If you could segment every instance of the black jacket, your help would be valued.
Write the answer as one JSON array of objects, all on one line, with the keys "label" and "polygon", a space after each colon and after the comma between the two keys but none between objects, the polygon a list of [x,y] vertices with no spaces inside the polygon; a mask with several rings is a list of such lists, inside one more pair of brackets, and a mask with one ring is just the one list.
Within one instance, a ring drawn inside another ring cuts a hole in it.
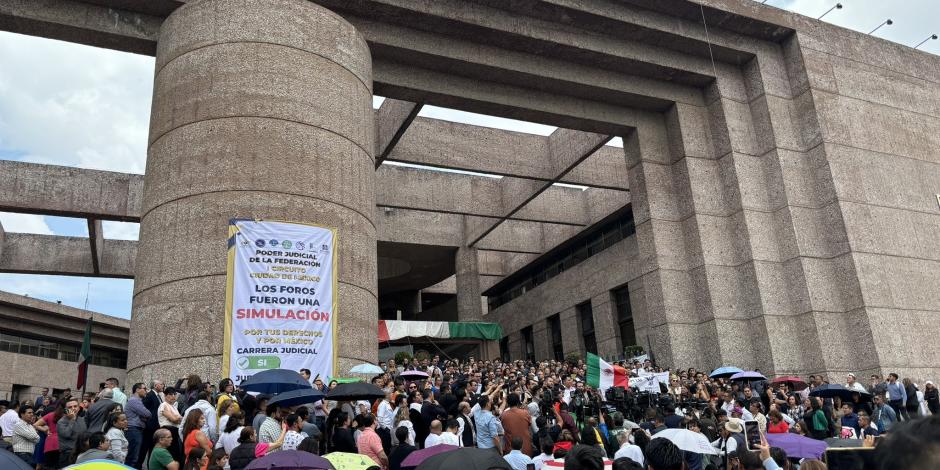
[{"label": "black jacket", "polygon": [[152,431],[156,430],[159,426],[158,409],[161,403],[159,396],[151,389],[142,400],[143,404],[151,414],[152,419],[147,420],[145,429]]},{"label": "black jacket", "polygon": [[256,443],[250,442],[252,443],[246,443],[240,444],[233,449],[229,458],[229,463],[231,470],[242,470],[250,464],[255,459]]},{"label": "black jacket", "polygon": [[393,451],[389,457],[389,470],[401,470],[401,463],[413,452],[418,449],[414,446],[409,445],[405,443],[398,446],[395,451]]},{"label": "black jacket", "polygon": [[358,453],[357,447],[352,432],[349,428],[335,428],[333,436],[333,451],[338,452]]}]

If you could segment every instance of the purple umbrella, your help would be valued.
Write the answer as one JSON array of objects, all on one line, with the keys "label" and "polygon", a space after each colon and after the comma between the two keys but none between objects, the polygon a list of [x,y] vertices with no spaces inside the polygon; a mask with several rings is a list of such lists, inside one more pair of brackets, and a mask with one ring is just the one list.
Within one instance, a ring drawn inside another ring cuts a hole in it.
[{"label": "purple umbrella", "polygon": [[821,459],[822,455],[826,452],[827,444],[823,441],[818,440],[791,433],[775,433],[766,435],[767,443],[772,447],[778,447],[785,451],[788,457],[800,458]]},{"label": "purple umbrella", "polygon": [[334,466],[325,458],[306,452],[294,450],[287,450],[269,454],[259,459],[252,461],[244,470],[334,470]]},{"label": "purple umbrella", "polygon": [[451,451],[456,450],[460,447],[444,444],[440,444],[424,449],[415,451],[408,455],[402,463],[400,468],[415,468],[427,459],[435,455]]},{"label": "purple umbrella", "polygon": [[430,376],[426,373],[421,371],[415,370],[407,370],[399,374],[399,376],[405,379],[410,380],[419,380],[426,379]]},{"label": "purple umbrella", "polygon": [[729,380],[735,381],[742,380],[746,380],[750,381],[753,380],[766,380],[766,377],[760,373],[755,371],[742,371],[744,372],[739,372],[731,376]]}]

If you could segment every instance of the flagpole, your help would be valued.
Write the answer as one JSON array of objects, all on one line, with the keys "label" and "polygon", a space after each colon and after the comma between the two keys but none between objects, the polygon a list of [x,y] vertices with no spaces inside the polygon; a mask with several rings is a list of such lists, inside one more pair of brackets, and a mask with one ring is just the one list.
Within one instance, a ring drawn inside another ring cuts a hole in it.
[{"label": "flagpole", "polygon": [[[85,373],[85,377],[82,388],[82,392],[81,399],[85,398],[89,374],[90,364],[90,360],[86,366]],[[86,289],[86,298],[84,304],[84,309],[87,313],[88,309],[89,296],[90,288],[90,282],[88,282]],[[94,313],[92,311],[89,318],[89,327],[88,329],[90,333],[93,323],[93,317]]]}]

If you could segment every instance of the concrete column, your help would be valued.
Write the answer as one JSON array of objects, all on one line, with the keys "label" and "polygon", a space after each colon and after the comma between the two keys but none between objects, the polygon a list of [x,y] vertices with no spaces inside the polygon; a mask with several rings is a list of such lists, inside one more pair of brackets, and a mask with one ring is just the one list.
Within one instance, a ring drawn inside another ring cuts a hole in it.
[{"label": "concrete column", "polygon": [[614,319],[615,315],[615,306],[612,301],[610,291],[603,291],[591,299],[595,334],[598,354],[602,357],[619,356],[622,350],[618,336],[619,330]]},{"label": "concrete column", "polygon": [[570,307],[560,313],[560,320],[562,335],[563,352],[565,356],[573,353],[581,355],[584,355],[583,340],[581,336],[581,331],[575,307]]},{"label": "concrete column", "polygon": [[376,248],[371,60],[366,41],[342,17],[306,0],[264,0],[242,1],[206,0],[188,3],[175,11],[163,24],[156,57],[155,80],[128,361],[131,380],[172,379],[194,371],[215,382],[221,370],[225,289],[227,224],[233,216],[308,222],[338,229],[338,313],[340,373],[355,362],[374,361],[378,355],[375,334],[377,318]]},{"label": "concrete column", "polygon": [[455,256],[456,283],[457,289],[458,321],[482,321],[483,305],[479,276],[479,267],[476,248],[459,247]]},{"label": "concrete column", "polygon": [[540,361],[550,359],[552,358],[552,348],[549,328],[546,321],[544,319],[536,321],[533,325],[533,338],[535,358]]}]

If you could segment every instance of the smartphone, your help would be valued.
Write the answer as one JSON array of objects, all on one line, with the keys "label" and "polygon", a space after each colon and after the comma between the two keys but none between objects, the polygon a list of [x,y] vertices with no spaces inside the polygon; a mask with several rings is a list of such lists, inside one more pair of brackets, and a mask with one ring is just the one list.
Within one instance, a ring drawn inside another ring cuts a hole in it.
[{"label": "smartphone", "polygon": [[759,450],[758,446],[760,445],[761,441],[759,426],[756,420],[744,421],[745,438],[747,445],[748,451],[755,451]]}]

